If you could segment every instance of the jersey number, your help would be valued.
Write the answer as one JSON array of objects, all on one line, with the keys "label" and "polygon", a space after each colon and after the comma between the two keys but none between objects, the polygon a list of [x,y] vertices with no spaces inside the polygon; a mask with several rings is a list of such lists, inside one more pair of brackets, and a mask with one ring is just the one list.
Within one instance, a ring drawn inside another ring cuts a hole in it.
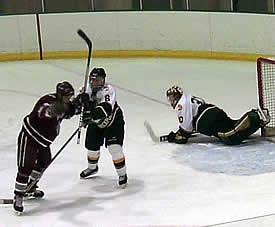
[{"label": "jersey number", "polygon": [[183,116],[179,116],[181,117],[178,117],[180,123],[183,123],[184,119]]},{"label": "jersey number", "polygon": [[105,95],[105,101],[108,102],[110,101],[110,96],[109,95]]}]

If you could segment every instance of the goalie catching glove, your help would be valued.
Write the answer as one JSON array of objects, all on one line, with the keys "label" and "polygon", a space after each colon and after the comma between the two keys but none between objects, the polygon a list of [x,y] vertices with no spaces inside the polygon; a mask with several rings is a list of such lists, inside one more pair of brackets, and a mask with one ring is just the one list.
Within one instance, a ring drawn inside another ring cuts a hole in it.
[{"label": "goalie catching glove", "polygon": [[168,136],[167,138],[168,142],[172,143],[183,144],[187,143],[188,138],[191,136],[191,133],[188,132],[181,128],[179,128],[179,130],[177,132],[171,131]]}]

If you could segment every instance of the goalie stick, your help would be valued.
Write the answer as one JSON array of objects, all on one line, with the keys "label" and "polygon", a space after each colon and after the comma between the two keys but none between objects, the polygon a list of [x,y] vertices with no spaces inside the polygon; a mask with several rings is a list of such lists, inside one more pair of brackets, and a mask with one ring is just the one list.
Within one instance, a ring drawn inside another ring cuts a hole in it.
[{"label": "goalie stick", "polygon": [[[28,186],[25,191],[24,193],[26,193],[38,182],[45,171],[52,163],[57,157],[61,152],[79,131],[79,129],[78,127],[70,137],[57,152],[53,158],[51,160],[49,164],[46,168],[42,170],[38,177],[29,185]],[[0,204],[13,204],[13,199],[0,199]]]},{"label": "goalie stick", "polygon": [[153,142],[157,143],[162,142],[168,141],[168,135],[157,136],[151,126],[149,122],[147,121],[145,121],[144,124],[145,127]]},{"label": "goalie stick", "polygon": [[[84,87],[84,92],[86,92],[86,90],[88,79],[90,63],[91,58],[92,46],[92,42],[84,32],[80,29],[77,32],[80,37],[85,41],[88,46],[88,51],[89,49],[88,56],[86,70],[85,74]],[[80,142],[81,132],[83,117],[84,104],[82,104],[81,109],[80,117],[79,122],[79,128],[77,140],[77,144],[81,143]]]}]

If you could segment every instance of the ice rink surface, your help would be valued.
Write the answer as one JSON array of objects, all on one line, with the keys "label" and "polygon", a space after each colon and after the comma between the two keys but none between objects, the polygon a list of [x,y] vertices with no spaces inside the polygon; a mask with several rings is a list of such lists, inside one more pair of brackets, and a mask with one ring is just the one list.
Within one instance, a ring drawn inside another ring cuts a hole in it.
[{"label": "ice rink surface", "polygon": [[[192,227],[196,226],[249,227],[275,226],[275,144],[261,139],[259,131],[248,141],[239,146],[231,147],[222,144],[214,138],[199,136],[190,139],[190,143],[183,145],[163,143],[154,145],[143,126],[144,121],[148,120],[158,135],[166,134],[171,130],[177,130],[178,126],[175,112],[169,106],[165,96],[165,90],[175,84],[183,87],[184,91],[200,97],[223,108],[231,117],[238,118],[247,111],[257,106],[256,63],[250,62],[178,59],[93,59],[90,65],[105,68],[108,82],[116,88],[118,102],[124,111],[126,123],[126,132],[124,149],[129,180],[128,186],[121,190],[117,185],[117,176],[108,150],[102,147],[98,175],[92,179],[80,180],[79,173],[87,167],[86,152],[84,147],[85,129],[81,131],[81,145],[76,144],[75,137],[47,170],[39,184],[46,194],[43,200],[32,200],[23,202],[25,211],[21,216],[14,215],[11,205],[0,205],[0,227],[38,227],[119,226],[123,227],[138,226],[177,226]],[[38,98],[47,93],[54,92],[57,82],[69,80],[77,90],[83,84],[86,64],[86,59],[54,60],[11,62],[0,62],[1,79],[0,88],[0,148],[0,198],[12,198],[16,172],[16,141],[24,116],[30,112]],[[53,156],[78,126],[79,116],[63,121],[60,135],[51,147]]]}]

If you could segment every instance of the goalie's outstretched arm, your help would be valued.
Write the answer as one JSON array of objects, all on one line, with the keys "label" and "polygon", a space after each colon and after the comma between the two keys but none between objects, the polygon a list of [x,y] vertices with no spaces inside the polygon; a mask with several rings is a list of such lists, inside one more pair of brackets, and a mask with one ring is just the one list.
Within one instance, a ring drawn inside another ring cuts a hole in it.
[{"label": "goalie's outstretched arm", "polygon": [[183,144],[187,143],[189,136],[190,138],[192,133],[188,132],[180,127],[177,131],[177,132],[172,131],[168,134],[167,139],[168,142],[172,143]]}]

